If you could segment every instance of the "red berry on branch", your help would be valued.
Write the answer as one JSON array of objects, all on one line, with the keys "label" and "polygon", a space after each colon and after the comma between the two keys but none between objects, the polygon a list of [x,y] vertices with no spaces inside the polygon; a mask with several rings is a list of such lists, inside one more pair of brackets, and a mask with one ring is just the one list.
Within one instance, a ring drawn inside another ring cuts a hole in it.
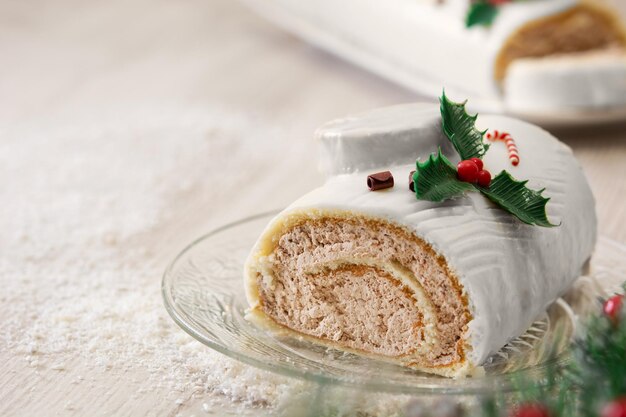
[{"label": "red berry on branch", "polygon": [[483,161],[481,159],[477,158],[470,158],[470,161],[474,162],[478,168],[479,171],[483,169]]},{"label": "red berry on branch", "polygon": [[608,318],[612,320],[616,320],[620,313],[623,303],[624,295],[615,295],[606,300],[603,306],[604,313]]},{"label": "red berry on branch", "polygon": [[476,182],[479,170],[477,166],[473,161],[469,160],[463,160],[457,164],[458,177],[461,181],[468,182]]},{"label": "red berry on branch", "polygon": [[548,410],[544,405],[540,404],[524,404],[514,409],[509,415],[511,417],[550,417],[550,414]]},{"label": "red berry on branch", "polygon": [[626,417],[626,397],[622,397],[608,403],[602,408],[601,413],[601,417]]},{"label": "red berry on branch", "polygon": [[491,175],[489,171],[485,170],[480,170],[477,175],[477,179],[478,185],[479,185],[486,188],[490,186],[491,180]]}]

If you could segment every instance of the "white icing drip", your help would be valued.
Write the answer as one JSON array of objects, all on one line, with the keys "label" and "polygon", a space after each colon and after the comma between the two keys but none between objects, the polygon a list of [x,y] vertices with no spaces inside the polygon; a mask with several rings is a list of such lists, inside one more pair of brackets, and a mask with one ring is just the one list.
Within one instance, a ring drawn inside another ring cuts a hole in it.
[{"label": "white icing drip", "polygon": [[[515,138],[522,160],[516,168],[510,165],[504,143],[494,143],[484,159],[485,167],[495,175],[505,168],[517,179],[528,179],[530,189],[547,188],[545,195],[552,198],[547,207],[550,221],[562,224],[556,228],[544,228],[523,224],[511,215],[498,208],[479,193],[470,193],[459,199],[438,203],[418,201],[408,189],[408,174],[414,167],[414,156],[405,149],[410,141],[424,158],[439,145],[450,151],[448,141],[436,127],[441,122],[421,105],[407,105],[376,110],[368,114],[330,123],[318,133],[326,148],[324,165],[331,173],[350,172],[346,174],[330,176],[325,184],[296,201],[277,217],[282,217],[291,212],[312,209],[345,210],[386,219],[409,228],[446,258],[449,265],[457,274],[468,296],[473,316],[469,328],[472,350],[468,356],[472,363],[479,364],[508,341],[522,333],[545,308],[566,290],[578,276],[584,263],[591,254],[596,239],[596,222],[593,196],[584,176],[570,149],[541,128],[513,119],[500,116],[479,116],[478,125],[482,130],[488,127],[508,132]],[[369,192],[366,185],[367,166],[383,166],[393,172],[396,184],[394,188],[376,192]],[[372,154],[367,151],[383,143],[389,147],[385,152]],[[401,146],[395,148],[396,138]]]}]

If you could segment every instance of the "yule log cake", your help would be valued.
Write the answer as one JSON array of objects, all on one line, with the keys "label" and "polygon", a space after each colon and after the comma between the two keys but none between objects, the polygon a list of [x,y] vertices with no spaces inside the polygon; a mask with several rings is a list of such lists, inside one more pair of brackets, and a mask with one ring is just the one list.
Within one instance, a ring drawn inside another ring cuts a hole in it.
[{"label": "yule log cake", "polygon": [[443,82],[453,91],[481,101],[483,107],[492,102],[502,103],[511,111],[536,113],[545,110],[560,112],[586,108],[620,107],[626,105],[626,32],[619,17],[604,0],[391,0],[382,2],[378,0],[320,0],[312,1],[290,0],[247,0],[261,5],[267,16],[313,42],[380,74],[424,93],[436,96]]},{"label": "yule log cake", "polygon": [[316,132],[323,145],[321,167],[328,176],[326,183],[296,201],[271,221],[252,250],[245,267],[245,283],[250,308],[248,318],[269,328],[285,330],[331,347],[387,360],[427,372],[452,377],[467,375],[511,339],[523,333],[538,315],[569,288],[592,253],[596,236],[595,202],[585,177],[570,148],[536,126],[505,116],[483,115],[476,119],[467,115],[463,106],[442,96],[440,110],[434,104],[411,104],[385,108],[331,122]]}]

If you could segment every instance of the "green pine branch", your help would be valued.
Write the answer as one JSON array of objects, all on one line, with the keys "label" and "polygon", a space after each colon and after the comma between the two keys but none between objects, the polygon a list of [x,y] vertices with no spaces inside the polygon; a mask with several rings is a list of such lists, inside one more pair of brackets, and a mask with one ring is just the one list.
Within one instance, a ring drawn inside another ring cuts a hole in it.
[{"label": "green pine branch", "polygon": [[[519,383],[521,388],[516,394],[513,404],[502,401],[503,393],[496,393],[483,400],[481,416],[498,417],[511,415],[511,407],[527,404],[540,404],[546,407],[551,417],[598,417],[602,415],[602,410],[609,402],[626,398],[626,305],[624,305],[616,319],[612,319],[601,313],[604,300],[599,300],[597,313],[583,321],[582,330],[571,344],[567,355],[570,360],[554,360],[538,375],[531,380],[527,377]],[[626,282],[622,289],[626,293]]]}]

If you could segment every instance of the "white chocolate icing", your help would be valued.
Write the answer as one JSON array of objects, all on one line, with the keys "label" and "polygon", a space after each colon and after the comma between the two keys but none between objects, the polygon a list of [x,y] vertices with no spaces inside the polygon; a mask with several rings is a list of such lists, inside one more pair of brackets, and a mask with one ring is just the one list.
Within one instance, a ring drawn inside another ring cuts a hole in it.
[{"label": "white chocolate icing", "polygon": [[[320,165],[320,170],[327,175],[345,174],[356,171],[373,170],[379,167],[394,165],[400,156],[405,161],[415,161],[419,156],[427,155],[438,146],[442,146],[444,150],[453,151],[450,141],[441,142],[440,112],[436,104],[428,103],[416,103],[372,110],[367,113],[367,124],[360,116],[344,118],[329,122],[317,131],[316,135],[323,143]],[[423,139],[417,144],[416,137]],[[414,122],[419,119],[421,123]]]},{"label": "white chocolate icing", "polygon": [[[456,273],[468,297],[473,318],[469,325],[470,363],[478,365],[512,338],[522,334],[536,317],[574,282],[593,249],[596,237],[596,219],[593,196],[581,168],[568,147],[543,130],[533,125],[503,116],[480,116],[477,123],[481,129],[490,128],[509,132],[516,141],[521,159],[517,168],[510,165],[504,143],[494,143],[484,158],[485,168],[496,174],[505,168],[517,179],[529,179],[528,186],[534,189],[546,188],[545,195],[551,198],[547,208],[549,219],[560,227],[548,228],[527,225],[496,206],[479,193],[472,192],[461,198],[438,203],[416,200],[414,193],[408,191],[408,174],[415,166],[414,161],[416,154],[424,159],[439,146],[454,163],[459,160],[442,133],[436,105],[411,104],[380,109],[358,116],[334,121],[321,128],[317,134],[325,148],[322,165],[329,177],[324,185],[299,199],[278,215],[268,228],[290,213],[311,210],[341,210],[385,219],[408,228],[433,247]],[[393,188],[375,192],[368,191],[365,178],[377,169],[391,170],[396,181]]]},{"label": "white chocolate icing", "polygon": [[575,110],[583,110],[587,108],[621,107],[626,106],[626,55],[621,51],[609,51],[602,53],[592,53],[560,56],[543,59],[521,59],[513,62],[504,83],[506,104],[511,112],[529,112]]},{"label": "white chocolate icing", "polygon": [[[470,2],[466,0],[448,0],[439,5],[432,1],[396,0],[382,3],[376,0],[344,0],[339,2],[331,0],[302,1],[298,0],[247,0],[269,18],[312,42],[387,78],[433,97],[440,95],[442,85],[453,95],[469,98],[473,106],[497,110],[526,110],[549,95],[550,110],[569,108],[573,97],[577,108],[582,106],[587,108],[621,106],[626,96],[626,68],[618,55],[607,58],[608,62],[599,69],[587,63],[574,60],[559,63],[557,72],[548,65],[526,63],[515,71],[513,79],[502,88],[494,78],[495,60],[506,40],[518,29],[529,22],[565,11],[579,4],[582,0],[541,0],[514,2],[502,5],[492,26],[466,28],[464,21]],[[557,76],[562,78],[547,90],[542,88]]]}]

